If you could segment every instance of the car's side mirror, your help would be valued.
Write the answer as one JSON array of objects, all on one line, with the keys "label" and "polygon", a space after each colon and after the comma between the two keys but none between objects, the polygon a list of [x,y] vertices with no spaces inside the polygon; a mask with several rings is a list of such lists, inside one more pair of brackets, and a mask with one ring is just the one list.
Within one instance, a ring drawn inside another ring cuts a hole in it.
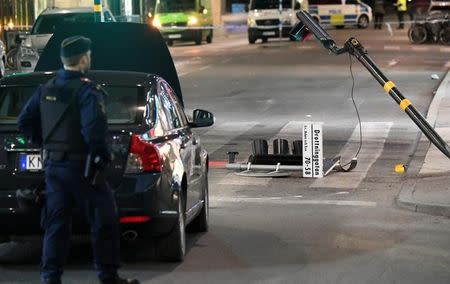
[{"label": "car's side mirror", "polygon": [[214,115],[210,112],[205,110],[197,109],[193,111],[192,121],[189,125],[193,128],[205,127],[212,126],[214,123]]}]

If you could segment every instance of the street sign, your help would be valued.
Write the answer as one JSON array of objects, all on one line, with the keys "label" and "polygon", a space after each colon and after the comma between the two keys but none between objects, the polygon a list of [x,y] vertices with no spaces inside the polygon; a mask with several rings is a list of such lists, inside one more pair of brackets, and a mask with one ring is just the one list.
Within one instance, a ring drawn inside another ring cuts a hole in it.
[{"label": "street sign", "polygon": [[303,177],[312,178],[323,178],[323,136],[322,123],[313,122],[303,124],[303,129],[302,133],[303,139]]}]

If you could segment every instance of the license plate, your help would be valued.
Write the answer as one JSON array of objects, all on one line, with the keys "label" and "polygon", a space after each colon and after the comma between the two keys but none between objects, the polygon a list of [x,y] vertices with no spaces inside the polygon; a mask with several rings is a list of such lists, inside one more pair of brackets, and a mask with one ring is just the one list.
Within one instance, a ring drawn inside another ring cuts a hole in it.
[{"label": "license plate", "polygon": [[263,32],[262,35],[269,36],[273,36],[277,33],[274,31],[265,31],[267,32]]},{"label": "license plate", "polygon": [[42,158],[40,154],[20,154],[19,161],[19,167],[21,171],[38,171],[42,170]]},{"label": "license plate", "polygon": [[171,34],[167,37],[169,37],[169,39],[177,39],[181,38],[181,34]]}]

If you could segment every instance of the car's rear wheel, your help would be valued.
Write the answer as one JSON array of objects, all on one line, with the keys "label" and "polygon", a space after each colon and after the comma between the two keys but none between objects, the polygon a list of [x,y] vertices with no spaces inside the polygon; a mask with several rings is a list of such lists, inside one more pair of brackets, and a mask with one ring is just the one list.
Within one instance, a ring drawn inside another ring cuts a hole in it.
[{"label": "car's rear wheel", "polygon": [[202,33],[201,31],[199,32],[198,33],[195,39],[195,44],[197,45],[201,45],[202,41]]},{"label": "car's rear wheel", "polygon": [[213,40],[213,31],[212,29],[206,39],[206,42],[209,44],[211,44]]},{"label": "car's rear wheel", "polygon": [[209,223],[209,194],[208,177],[208,173],[204,173],[206,174],[204,181],[203,192],[203,201],[204,201],[202,210],[199,214],[188,226],[189,232],[199,233],[208,231]]},{"label": "car's rear wheel", "polygon": [[155,249],[157,258],[166,261],[179,262],[183,261],[185,255],[186,249],[186,243],[185,220],[185,203],[184,198],[181,192],[178,195],[178,217],[174,227],[172,231],[166,236],[158,240],[157,240]]}]

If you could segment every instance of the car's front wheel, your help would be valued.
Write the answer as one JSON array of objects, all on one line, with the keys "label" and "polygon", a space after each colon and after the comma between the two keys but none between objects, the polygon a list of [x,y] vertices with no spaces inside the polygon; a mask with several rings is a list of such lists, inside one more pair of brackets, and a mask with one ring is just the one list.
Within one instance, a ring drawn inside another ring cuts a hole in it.
[{"label": "car's front wheel", "polygon": [[255,44],[255,43],[257,39],[253,34],[249,33],[248,36],[249,45],[250,44]]},{"label": "car's front wheel", "polygon": [[357,25],[358,25],[358,28],[362,29],[366,29],[369,25],[369,18],[365,15],[363,15],[359,17]]},{"label": "car's front wheel", "polygon": [[427,41],[427,31],[425,27],[417,25],[412,25],[408,31],[408,36],[411,43],[416,44],[421,44]]},{"label": "car's front wheel", "polygon": [[450,45],[450,27],[445,27],[447,28],[442,29],[439,34],[439,39],[441,43],[446,45]]},{"label": "car's front wheel", "polygon": [[181,192],[178,195],[178,216],[174,227],[172,231],[167,235],[157,241],[156,246],[156,256],[160,259],[166,261],[179,262],[183,261],[186,251],[185,213],[185,203],[184,198]]}]

